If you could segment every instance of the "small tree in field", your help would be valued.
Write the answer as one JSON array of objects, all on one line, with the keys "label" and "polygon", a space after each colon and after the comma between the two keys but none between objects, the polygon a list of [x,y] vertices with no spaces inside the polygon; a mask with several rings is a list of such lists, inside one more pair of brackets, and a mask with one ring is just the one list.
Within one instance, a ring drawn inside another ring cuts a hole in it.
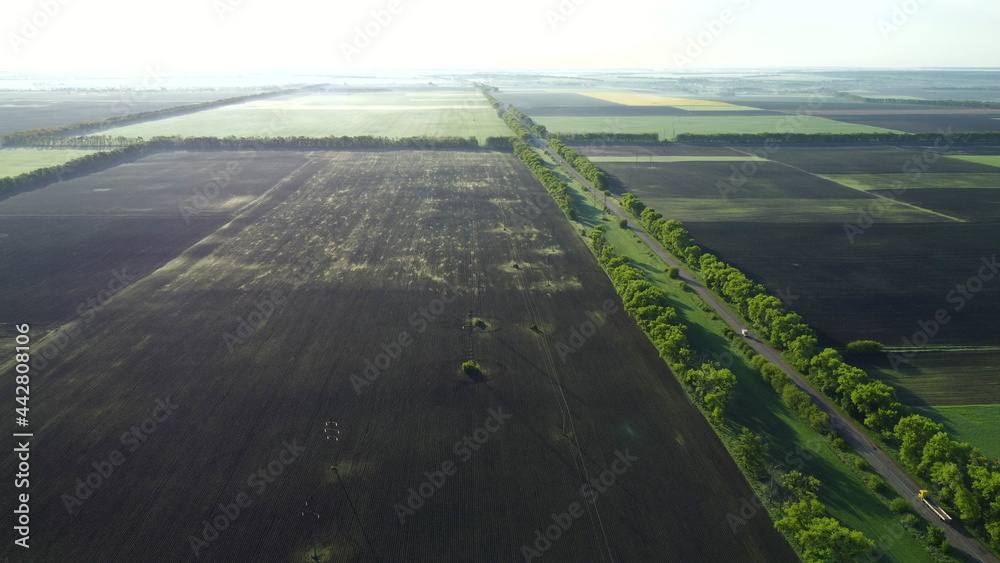
[{"label": "small tree in field", "polygon": [[468,376],[472,378],[480,377],[483,375],[481,365],[474,361],[467,361],[462,364],[462,371]]}]

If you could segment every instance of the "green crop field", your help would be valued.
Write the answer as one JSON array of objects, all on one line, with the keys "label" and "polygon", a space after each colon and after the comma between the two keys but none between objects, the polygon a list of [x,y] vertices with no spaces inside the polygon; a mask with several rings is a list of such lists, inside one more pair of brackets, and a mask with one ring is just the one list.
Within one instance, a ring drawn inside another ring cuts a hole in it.
[{"label": "green crop field", "polygon": [[14,176],[41,168],[61,165],[73,159],[97,152],[92,150],[58,149],[12,148],[0,149],[0,177]]},{"label": "green crop field", "polygon": [[466,93],[412,96],[394,92],[357,95],[314,94],[290,99],[258,101],[213,109],[191,114],[119,127],[103,132],[108,135],[150,138],[154,136],[206,136],[273,137],[306,136],[314,137],[366,135],[396,137],[429,136],[475,136],[481,141],[490,136],[508,136],[509,130],[482,98],[473,99]]},{"label": "green crop field", "polygon": [[988,165],[989,166],[1000,167],[1000,155],[962,155],[960,156],[953,156],[949,157],[952,158],[975,163]]},{"label": "green crop field", "polygon": [[1000,188],[1000,173],[927,173],[923,174],[824,174],[823,177],[858,190],[869,190],[903,188],[909,189],[916,188]]},{"label": "green crop field", "polygon": [[[841,222],[855,221],[859,211],[871,204],[869,195],[781,164],[753,157],[639,155],[638,157],[602,156],[593,158],[612,179],[612,190],[629,191],[654,208],[668,210],[671,218],[683,221]],[[901,202],[884,200],[885,208],[880,219],[886,222],[943,222],[951,219]],[[748,169],[751,173],[740,180],[738,186],[730,179],[740,171],[741,161],[759,163]]]},{"label": "green crop field", "polygon": [[916,412],[945,425],[946,430],[951,434],[953,439],[970,443],[979,448],[988,456],[992,458],[1000,458],[1000,404],[986,404],[984,405],[966,405],[942,406],[915,408]]},{"label": "green crop field", "polygon": [[573,117],[551,116],[539,117],[535,120],[544,125],[553,133],[584,133],[591,132],[636,133],[657,132],[662,139],[673,139],[677,134],[686,133],[710,134],[715,133],[764,133],[769,132],[828,133],[884,132],[892,130],[875,127],[845,123],[814,116],[791,117],[787,116],[682,116],[655,115],[651,116],[587,116]]},{"label": "green crop field", "polygon": [[865,368],[871,375],[892,385],[898,389],[901,401],[912,406],[957,406],[961,405],[1000,403],[1000,383],[996,376],[1000,363],[1000,349],[958,349],[951,351],[943,347],[914,354],[910,356],[900,351],[899,357],[907,361],[890,363],[890,356],[884,355],[858,361],[859,365]]}]

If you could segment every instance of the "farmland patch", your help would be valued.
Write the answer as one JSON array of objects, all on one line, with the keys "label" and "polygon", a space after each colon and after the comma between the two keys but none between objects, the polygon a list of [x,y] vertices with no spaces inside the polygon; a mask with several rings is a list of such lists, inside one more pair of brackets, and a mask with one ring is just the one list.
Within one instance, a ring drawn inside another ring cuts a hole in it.
[{"label": "farmland patch", "polygon": [[[147,407],[141,398],[171,395],[180,407],[157,438],[162,445],[128,459],[72,521],[55,502],[38,506],[38,521],[55,523],[36,532],[40,558],[94,560],[111,544],[123,558],[186,560],[192,555],[185,538],[219,513],[218,503],[248,490],[252,503],[201,554],[209,558],[288,560],[310,548],[310,534],[298,517],[305,498],[319,515],[315,536],[320,549],[354,558],[367,531],[381,559],[410,561],[518,559],[520,542],[576,497],[582,484],[603,473],[624,448],[640,459],[545,554],[555,560],[592,560],[609,551],[622,560],[748,559],[793,561],[795,556],[767,518],[755,518],[734,535],[725,519],[753,494],[735,464],[633,321],[622,314],[606,316],[606,324],[562,364],[546,335],[513,327],[545,326],[555,338],[568,337],[616,294],[585,245],[555,206],[541,208],[532,231],[498,231],[491,226],[509,221],[506,208],[490,201],[501,196],[526,201],[544,191],[511,154],[476,152],[387,151],[321,153],[325,164],[272,207],[256,206],[237,218],[243,228],[209,236],[182,257],[116,295],[93,325],[94,338],[53,362],[38,416],[46,421],[38,464],[67,469],[40,483],[39,497],[55,498]],[[445,461],[455,461],[454,444],[475,433],[492,409],[502,408],[511,418],[471,456],[401,525],[392,507]],[[269,465],[282,443],[298,437],[303,451],[263,488],[248,488],[246,477]],[[285,296],[237,347],[228,350],[222,336],[261,307],[257,303],[278,289]],[[388,348],[394,356],[362,395],[354,392],[351,379]],[[451,377],[469,359],[485,367],[485,381]],[[323,439],[320,429],[334,416],[343,434],[336,446]],[[325,258],[305,276],[293,276],[297,263],[318,253]],[[476,318],[502,325],[500,330],[469,331],[465,321]],[[449,283],[458,288],[452,303],[431,307]],[[148,507],[152,497],[157,505],[141,518],[121,519],[122,511]],[[535,251],[552,247],[565,249],[537,264]],[[345,467],[342,484],[329,470],[333,458]],[[498,274],[501,265],[515,263],[532,266]],[[544,296],[527,288],[554,281]],[[404,330],[414,343],[394,350]],[[441,542],[441,522],[447,519],[450,542]],[[581,284],[560,286],[558,282],[575,278]]]},{"label": "farmland patch", "polygon": [[41,168],[61,165],[73,159],[97,152],[93,150],[59,149],[9,148],[0,149],[0,177],[15,176]]}]

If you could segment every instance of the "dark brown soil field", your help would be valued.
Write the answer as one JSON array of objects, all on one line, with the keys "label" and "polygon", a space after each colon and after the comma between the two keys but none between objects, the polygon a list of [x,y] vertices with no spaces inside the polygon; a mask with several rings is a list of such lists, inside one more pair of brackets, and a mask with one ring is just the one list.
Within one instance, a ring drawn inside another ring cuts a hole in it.
[{"label": "dark brown soil field", "polygon": [[[879,145],[881,146],[832,146],[803,147],[781,146],[779,150],[771,153],[768,158],[800,168],[814,174],[912,174],[921,170],[926,165],[928,173],[985,173],[996,172],[995,167],[949,158],[934,157],[930,152],[925,160],[924,153],[925,149],[918,147],[898,147]],[[933,154],[963,154],[967,152],[967,146],[952,146]],[[995,149],[984,154],[996,154]]]},{"label": "dark brown soil field", "polygon": [[934,133],[942,130],[957,132],[982,131],[995,131],[1000,130],[1000,111],[994,109],[992,114],[973,115],[957,114],[918,114],[898,115],[872,114],[850,115],[825,115],[830,119],[844,122],[883,128],[912,133]]},{"label": "dark brown soil field", "polygon": [[258,153],[252,151],[220,153],[160,153],[101,172],[61,182],[0,201],[0,327],[31,320],[38,329],[79,316],[82,310],[91,319],[91,310],[123,286],[166,264],[184,250],[222,226],[309,160],[304,153]]},{"label": "dark brown soil field", "polygon": [[746,155],[728,147],[704,146],[698,146],[675,143],[656,145],[574,145],[575,149],[590,157],[607,156],[636,156],[640,162],[643,156],[711,156],[740,157]]},{"label": "dark brown soil field", "polygon": [[894,193],[890,190],[876,190],[872,192],[880,194],[922,207],[974,222],[1000,222],[1000,189],[990,188],[924,188],[907,190],[902,193]]},{"label": "dark brown soil field", "polygon": [[[32,561],[306,561],[314,546],[329,560],[410,561],[523,561],[525,545],[553,561],[795,561],[795,556],[767,518],[752,518],[734,533],[725,515],[745,509],[753,494],[724,448],[632,320],[621,311],[614,290],[585,245],[554,204],[535,206],[549,197],[513,156],[492,152],[321,152],[322,169],[249,210],[163,267],[114,296],[95,319],[85,346],[73,347],[34,381],[32,472],[46,477],[32,482]],[[467,377],[459,367],[470,358],[482,364],[483,376]],[[340,442],[323,439],[332,420],[340,431]],[[538,529],[559,539],[536,544]],[[318,519],[302,517],[304,502],[309,502]],[[328,469],[336,459],[342,483]],[[10,514],[10,494],[1,507]],[[0,556],[14,554],[8,542]],[[14,395],[8,379],[2,391]]]},{"label": "dark brown soil field", "polygon": [[[837,183],[780,164],[763,161],[753,162],[728,161],[716,162],[687,162],[653,163],[643,162],[640,156],[638,163],[599,163],[600,167],[608,173],[611,181],[621,191],[633,190],[637,197],[659,209],[654,200],[673,197],[722,199],[761,198],[856,199],[864,199],[872,197]],[[719,183],[725,184],[721,189]]]},{"label": "dark brown soil field", "polygon": [[[973,345],[1000,345],[1000,334],[995,329],[1000,310],[1000,274],[975,282],[970,280],[979,276],[985,260],[999,253],[996,225],[963,223],[919,224],[877,223],[851,244],[841,224],[792,224],[723,222],[709,223],[690,222],[685,225],[704,249],[739,267],[749,276],[773,290],[796,296],[791,305],[830,344],[842,345],[858,339],[873,339],[892,346],[903,346],[903,337],[912,341],[924,322],[928,327],[939,309],[945,309],[949,320],[928,340],[931,346],[958,344]],[[956,288],[960,283],[971,297],[963,297]]]}]

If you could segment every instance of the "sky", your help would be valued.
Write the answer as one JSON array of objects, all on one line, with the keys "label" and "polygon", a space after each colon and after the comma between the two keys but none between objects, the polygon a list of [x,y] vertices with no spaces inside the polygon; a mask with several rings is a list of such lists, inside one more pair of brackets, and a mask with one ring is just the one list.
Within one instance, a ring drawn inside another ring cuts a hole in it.
[{"label": "sky", "polygon": [[621,68],[689,69],[803,67],[1000,67],[1000,43],[994,36],[1000,25],[1000,3],[995,0],[839,0],[835,3],[804,0],[509,0],[498,2],[460,0],[3,0],[0,10],[0,71],[35,72],[104,71],[136,76],[153,67],[165,73],[235,71],[295,71],[348,72],[372,69]]}]

